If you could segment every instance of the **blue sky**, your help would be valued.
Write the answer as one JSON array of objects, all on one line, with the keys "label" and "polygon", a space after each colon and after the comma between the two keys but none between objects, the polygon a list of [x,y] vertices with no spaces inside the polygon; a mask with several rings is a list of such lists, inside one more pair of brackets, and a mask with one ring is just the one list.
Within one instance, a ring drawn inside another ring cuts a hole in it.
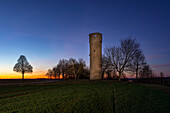
[{"label": "blue sky", "polygon": [[71,57],[85,59],[86,63],[89,64],[89,43],[88,34],[94,32],[101,32],[103,35],[103,48],[107,45],[119,45],[120,40],[129,36],[135,37],[141,43],[141,47],[145,54],[148,62],[156,72],[162,71],[167,74],[170,75],[170,37],[170,1],[166,0],[144,0],[140,1],[132,0],[0,0],[0,71],[1,75],[6,73],[11,74],[15,74],[12,70],[13,67],[20,55],[25,55],[30,63],[33,65],[35,74],[39,72],[44,72],[49,68],[57,64],[59,59],[65,58],[67,59]]}]

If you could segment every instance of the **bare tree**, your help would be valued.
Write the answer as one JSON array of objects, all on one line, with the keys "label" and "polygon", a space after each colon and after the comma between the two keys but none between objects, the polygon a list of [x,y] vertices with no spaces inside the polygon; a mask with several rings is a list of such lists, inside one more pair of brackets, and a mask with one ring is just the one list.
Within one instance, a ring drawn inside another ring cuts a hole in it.
[{"label": "bare tree", "polygon": [[46,74],[47,77],[48,75],[48,78],[52,79],[53,74],[53,70],[51,69],[50,68]]},{"label": "bare tree", "polygon": [[162,72],[160,72],[160,77],[163,78],[164,77],[164,73]]},{"label": "bare tree", "polygon": [[67,69],[67,65],[68,61],[65,59],[61,59],[63,60],[60,60],[58,65],[59,65],[63,78],[64,80],[64,76],[65,74]]},{"label": "bare tree", "polygon": [[148,80],[151,76],[152,78],[152,71],[149,65],[144,65],[144,67],[139,71],[140,77],[141,78],[148,78]]},{"label": "bare tree", "polygon": [[79,67],[77,72],[78,80],[80,77],[80,75],[82,75],[84,70],[86,66],[85,62],[81,57],[78,61],[78,67]]},{"label": "bare tree", "polygon": [[113,74],[113,79],[117,79],[118,77],[117,73],[115,69],[114,68],[112,72]]},{"label": "bare tree", "polygon": [[67,66],[66,75],[70,76],[69,77],[69,78],[73,78],[72,66],[70,60],[69,58]]},{"label": "bare tree", "polygon": [[145,57],[141,49],[139,49],[134,56],[133,60],[132,61],[132,67],[129,67],[135,72],[136,76],[136,82],[137,82],[139,71],[142,67],[142,66],[146,64],[145,59]]},{"label": "bare tree", "polygon": [[24,74],[27,73],[32,73],[33,72],[33,68],[29,63],[24,55],[21,55],[17,61],[17,62],[14,67],[13,70],[14,71],[23,73],[22,74],[22,79],[24,79]]},{"label": "bare tree", "polygon": [[59,63],[56,67],[57,75],[60,80],[61,70]]},{"label": "bare tree", "polygon": [[53,78],[54,76],[56,80],[58,73],[57,65],[56,67],[55,67],[52,69],[53,73]]},{"label": "bare tree", "polygon": [[80,75],[81,78],[89,79],[90,77],[90,71],[89,67],[85,66],[81,73],[81,77]]},{"label": "bare tree", "polygon": [[55,79],[60,78],[61,73],[61,69],[59,63],[57,66],[53,67],[53,68],[48,70],[46,74],[47,77],[48,75],[48,78],[52,79],[53,76]]},{"label": "bare tree", "polygon": [[76,60],[77,59],[71,58],[68,60],[69,65],[68,72],[69,73],[70,73],[74,76],[75,80],[77,76],[77,67],[78,69],[77,64],[78,64]]},{"label": "bare tree", "polygon": [[79,78],[83,71],[86,66],[85,61],[83,59],[79,59],[77,63],[76,59],[70,58],[69,61],[70,68],[69,68],[72,73],[73,74],[75,79],[79,79]]},{"label": "bare tree", "polygon": [[127,38],[123,40],[121,40],[121,46],[119,47],[120,46],[116,47],[115,46],[111,47],[106,47],[105,50],[105,54],[108,59],[110,59],[112,65],[115,70],[116,68],[116,70],[119,74],[119,81],[120,81],[122,73],[124,72],[125,68],[128,68],[129,67],[131,62],[139,48],[139,43],[136,42],[136,39],[132,39],[130,36],[129,38]]},{"label": "bare tree", "polygon": [[164,73],[162,72],[160,72],[161,84],[164,84]]}]

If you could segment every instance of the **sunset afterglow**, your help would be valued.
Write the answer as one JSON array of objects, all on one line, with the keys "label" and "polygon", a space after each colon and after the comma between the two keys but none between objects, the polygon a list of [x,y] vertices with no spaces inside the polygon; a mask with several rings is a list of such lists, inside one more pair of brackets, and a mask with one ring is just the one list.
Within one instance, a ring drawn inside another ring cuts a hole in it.
[{"label": "sunset afterglow", "polygon": [[0,0],[0,113],[146,113],[170,113],[170,0]]},{"label": "sunset afterglow", "polygon": [[20,0],[14,1],[13,0],[9,1],[4,0],[0,2],[0,72],[0,79],[20,78],[21,74],[13,71],[13,68],[17,61],[20,55],[25,55],[29,62],[33,67],[33,74],[25,74],[25,78],[47,78],[45,75],[47,70],[56,66],[60,59],[79,58],[83,58],[88,66],[90,62],[89,55],[89,39],[88,35],[93,32],[101,32],[103,36],[102,50],[104,54],[104,48],[108,45],[119,45],[121,39],[123,39],[129,36],[135,37],[140,43],[148,63],[157,75],[158,74],[163,71],[166,76],[170,76],[170,45],[169,47],[170,41],[169,34],[170,24],[169,7],[168,3],[155,1],[153,4],[151,1],[139,2],[140,1],[129,2],[109,1],[103,4],[103,1],[77,1],[71,0],[66,2],[62,1],[45,1],[41,2],[32,0],[24,1]]}]

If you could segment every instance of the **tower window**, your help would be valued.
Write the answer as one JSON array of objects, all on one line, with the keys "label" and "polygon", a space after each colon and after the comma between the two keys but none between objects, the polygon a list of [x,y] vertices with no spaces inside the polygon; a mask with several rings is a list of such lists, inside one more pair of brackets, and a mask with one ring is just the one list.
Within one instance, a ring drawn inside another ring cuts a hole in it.
[{"label": "tower window", "polygon": [[97,36],[96,34],[95,37]]},{"label": "tower window", "polygon": [[95,53],[95,50],[94,51]]}]

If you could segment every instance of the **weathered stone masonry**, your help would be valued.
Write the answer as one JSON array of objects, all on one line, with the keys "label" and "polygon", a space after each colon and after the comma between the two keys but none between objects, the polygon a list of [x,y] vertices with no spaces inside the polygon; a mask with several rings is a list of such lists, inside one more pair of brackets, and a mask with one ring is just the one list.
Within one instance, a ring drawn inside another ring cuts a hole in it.
[{"label": "weathered stone masonry", "polygon": [[102,34],[100,33],[93,33],[89,34],[90,52],[90,79],[93,80],[97,79],[101,79],[102,62]]}]

